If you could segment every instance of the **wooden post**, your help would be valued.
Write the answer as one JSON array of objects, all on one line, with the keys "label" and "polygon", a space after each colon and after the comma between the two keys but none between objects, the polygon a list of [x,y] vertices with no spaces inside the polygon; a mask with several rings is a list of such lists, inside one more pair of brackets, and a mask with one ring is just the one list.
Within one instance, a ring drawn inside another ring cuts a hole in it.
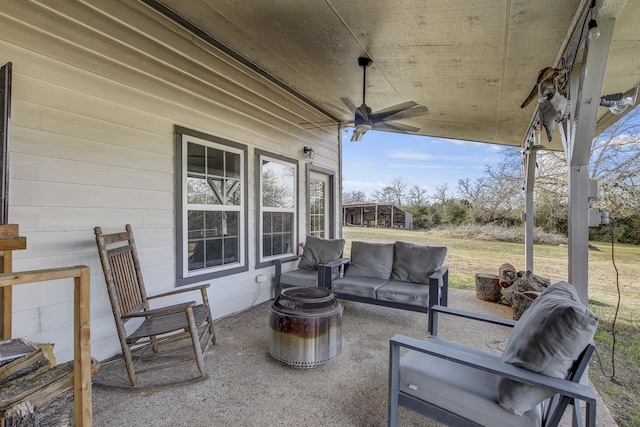
[{"label": "wooden post", "polygon": [[[0,273],[8,273],[12,271],[12,251],[26,249],[26,238],[19,236],[19,226],[16,224],[0,224],[0,250],[2,254]],[[11,286],[1,288],[0,294],[1,308],[2,310],[0,319],[1,323],[0,332],[2,340],[12,339],[12,290]]]},{"label": "wooden post", "polygon": [[90,271],[88,266],[77,266],[73,267],[0,274],[0,288],[36,282],[73,278],[74,282],[74,395],[75,425],[79,427],[91,426],[92,422],[91,391],[91,364],[90,341]]}]

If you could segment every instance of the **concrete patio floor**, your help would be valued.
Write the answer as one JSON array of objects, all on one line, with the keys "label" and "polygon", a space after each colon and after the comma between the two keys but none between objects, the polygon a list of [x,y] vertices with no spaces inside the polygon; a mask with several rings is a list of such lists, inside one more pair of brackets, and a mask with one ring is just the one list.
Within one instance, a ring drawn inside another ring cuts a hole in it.
[{"label": "concrete patio floor", "polygon": [[[97,386],[93,387],[93,425],[98,426],[320,426],[346,426],[369,427],[387,425],[388,342],[397,333],[421,339],[427,335],[425,314],[344,301],[342,352],[338,358],[326,366],[313,369],[294,369],[274,360],[268,353],[268,312],[270,301],[216,322],[217,345],[210,347],[205,357],[208,376],[205,380],[188,386],[153,392],[127,392]],[[456,340],[486,350],[498,352],[508,336],[505,328],[458,319],[447,319],[444,315],[440,322],[439,336]],[[478,300],[474,291],[451,289],[449,306],[467,310],[511,318],[511,308]],[[118,362],[102,365],[97,377],[126,382],[123,366]],[[401,408],[400,426],[430,426],[439,424]],[[598,426],[612,426],[616,425],[603,403],[598,401]],[[151,375],[177,376],[196,371],[194,365]]]}]

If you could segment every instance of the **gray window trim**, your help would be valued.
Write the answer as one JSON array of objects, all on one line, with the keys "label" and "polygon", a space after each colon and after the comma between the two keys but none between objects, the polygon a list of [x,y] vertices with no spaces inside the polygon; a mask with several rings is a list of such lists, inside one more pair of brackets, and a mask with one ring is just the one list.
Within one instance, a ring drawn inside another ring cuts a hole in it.
[{"label": "gray window trim", "polygon": [[[256,214],[255,219],[256,228],[255,255],[256,269],[271,266],[275,264],[275,260],[261,261],[260,246],[260,241],[262,238],[262,212],[260,208],[261,204],[260,184],[262,179],[261,174],[261,159],[263,156],[290,163],[296,165],[296,201],[295,214],[299,222],[300,206],[299,196],[300,168],[299,161],[293,158],[278,154],[259,149],[255,149],[255,210]],[[293,241],[298,242],[298,228],[297,223],[294,227],[294,232]]]},{"label": "gray window trim", "polygon": [[[248,177],[248,149],[246,145],[241,144],[211,135],[176,125],[174,128],[175,144],[175,208],[176,214],[175,237],[176,283],[177,286],[182,286],[240,273],[248,271]],[[182,163],[182,135],[188,135],[237,149],[243,151],[244,155],[244,173],[242,177],[245,186],[244,197],[244,223],[240,225],[244,228],[244,237],[242,241],[244,254],[244,265],[234,268],[201,274],[187,277],[183,277],[183,254],[184,248],[183,243],[184,239],[182,226],[184,219],[182,202],[183,198],[182,187],[183,172]]]}]

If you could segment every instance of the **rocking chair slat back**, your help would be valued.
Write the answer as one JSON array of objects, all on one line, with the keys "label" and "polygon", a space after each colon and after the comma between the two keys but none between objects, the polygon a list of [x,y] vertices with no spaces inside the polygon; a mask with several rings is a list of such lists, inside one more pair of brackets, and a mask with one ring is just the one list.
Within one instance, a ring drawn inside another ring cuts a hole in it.
[{"label": "rocking chair slat back", "polygon": [[120,250],[107,253],[109,260],[110,267],[113,273],[114,280],[120,284],[117,288],[118,298],[121,308],[125,313],[129,313],[133,311],[139,311],[147,304],[140,291],[141,287],[135,273],[135,269],[131,245],[124,246],[127,251]]}]

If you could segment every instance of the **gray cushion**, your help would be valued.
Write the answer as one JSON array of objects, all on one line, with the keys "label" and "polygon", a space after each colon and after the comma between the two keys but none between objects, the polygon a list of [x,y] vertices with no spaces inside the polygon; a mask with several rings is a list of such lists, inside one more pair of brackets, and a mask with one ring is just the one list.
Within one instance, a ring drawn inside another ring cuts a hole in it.
[{"label": "gray cushion", "polygon": [[390,281],[376,290],[376,297],[378,300],[391,301],[427,307],[429,304],[429,286],[419,284],[395,281]]},{"label": "gray cushion", "polygon": [[332,281],[331,289],[335,292],[340,293],[354,295],[371,298],[375,298],[377,289],[387,283],[387,280],[381,279],[376,279],[352,277],[343,277]]},{"label": "gray cushion", "polygon": [[283,272],[280,277],[280,283],[292,286],[305,287],[318,287],[318,270],[313,270],[297,269],[287,272]]},{"label": "gray cushion", "polygon": [[[429,402],[449,411],[453,412],[484,426],[541,426],[542,411],[540,405],[522,416],[515,415],[501,408],[498,404],[498,392],[495,386],[497,379],[496,375],[415,351],[409,351],[400,358],[400,390],[410,395]],[[431,337],[427,338],[445,346],[496,360],[498,356],[454,342]]]},{"label": "gray cushion", "polygon": [[389,279],[392,271],[394,256],[394,243],[373,243],[354,241],[351,246],[351,258],[350,263],[345,271],[345,276],[374,278],[379,279]]},{"label": "gray cushion", "polygon": [[313,270],[317,269],[318,264],[336,260],[340,258],[343,252],[346,240],[342,239],[324,239],[311,236],[307,236],[302,256],[300,261],[298,267],[302,269],[309,269]]},{"label": "gray cushion", "polygon": [[[558,282],[544,290],[520,318],[513,330],[501,358],[502,361],[556,378],[566,378],[568,371],[584,349],[593,338],[598,325],[598,319],[586,306],[581,303],[572,285],[565,282]],[[499,382],[500,405],[513,413],[519,414],[527,411],[552,394],[550,392],[502,378]]]},{"label": "gray cushion", "polygon": [[447,251],[447,247],[435,247],[418,245],[406,242],[399,241],[395,243],[393,271],[391,278],[398,281],[427,284],[431,274],[443,264]]}]

